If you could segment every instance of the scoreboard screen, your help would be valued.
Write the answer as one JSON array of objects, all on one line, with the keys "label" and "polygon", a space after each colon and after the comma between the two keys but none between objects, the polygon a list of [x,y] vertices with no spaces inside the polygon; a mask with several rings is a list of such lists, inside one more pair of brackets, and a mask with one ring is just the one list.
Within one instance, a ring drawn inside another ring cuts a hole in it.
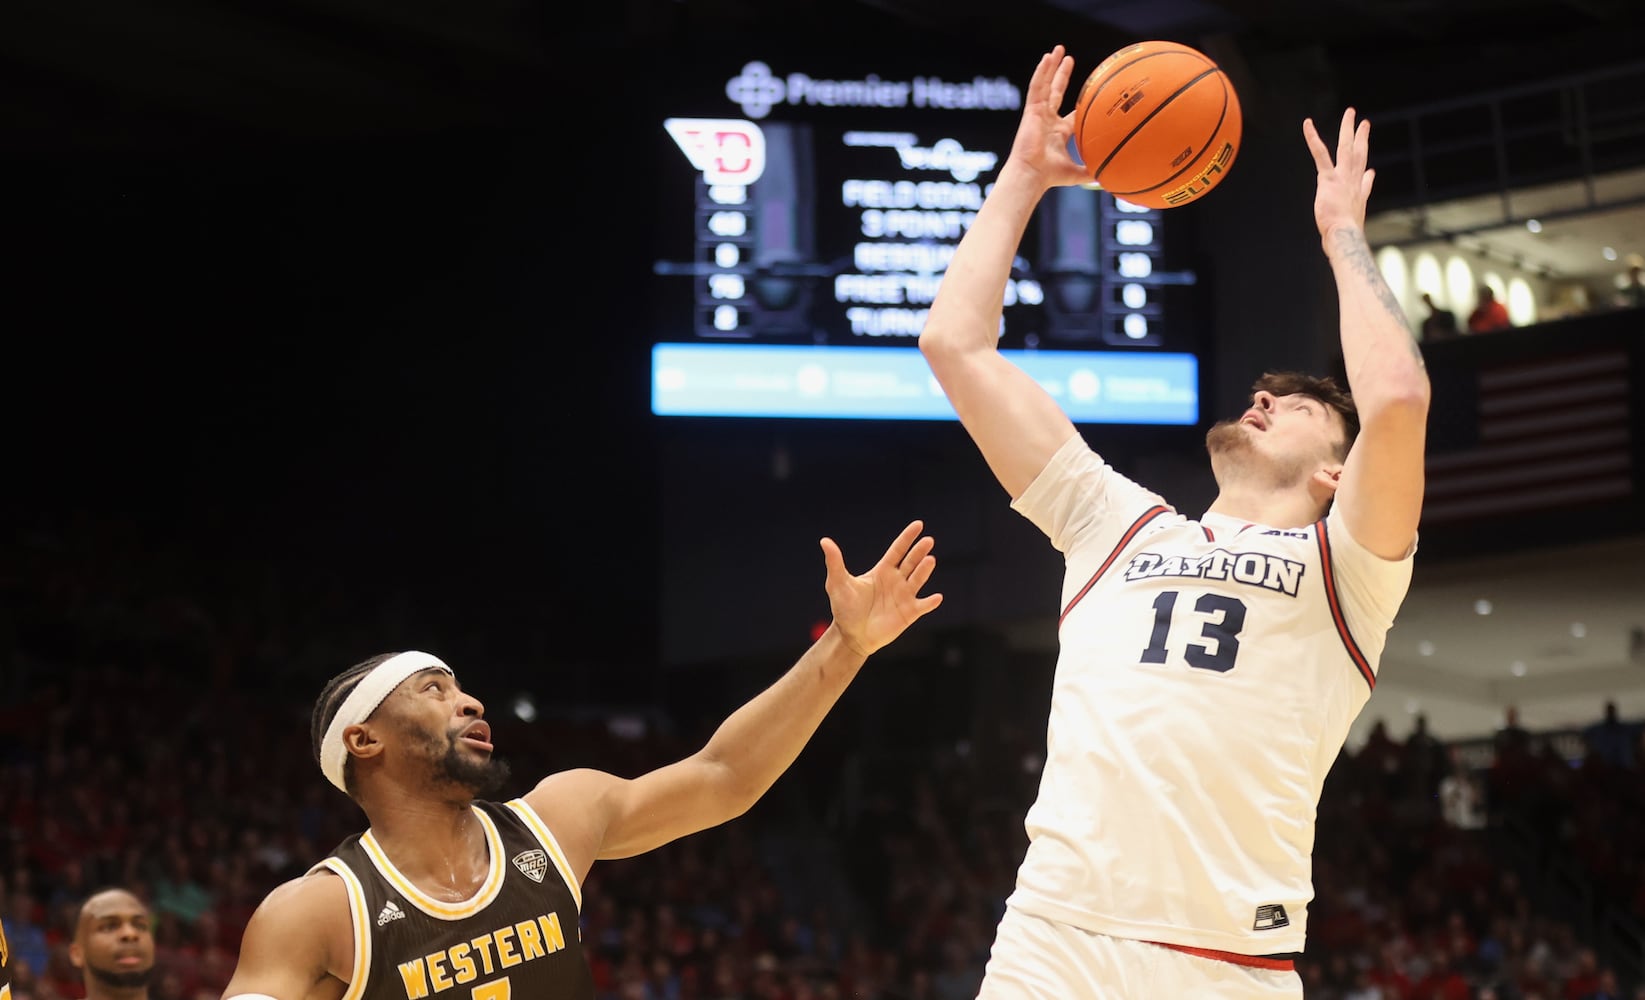
[{"label": "scoreboard screen", "polygon": [[[1021,115],[1026,71],[910,65],[909,57],[825,65],[813,57],[751,51],[694,59],[654,101],[656,193],[651,400],[656,415],[951,420],[955,415],[918,354],[917,339],[957,243],[970,227],[1003,163]],[[1096,188],[1072,187],[1051,190],[1031,220],[1004,290],[998,345],[1054,395],[1077,423],[1195,424],[1199,417],[1199,347],[1187,292],[1195,278],[1173,250],[1168,213],[1127,204]]]}]

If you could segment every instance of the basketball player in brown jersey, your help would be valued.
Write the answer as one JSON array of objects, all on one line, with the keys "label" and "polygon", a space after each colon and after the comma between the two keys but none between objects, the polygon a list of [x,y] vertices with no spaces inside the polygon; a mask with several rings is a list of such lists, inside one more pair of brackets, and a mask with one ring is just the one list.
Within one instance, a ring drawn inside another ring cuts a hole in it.
[{"label": "basketball player in brown jersey", "polygon": [[0,921],[0,1000],[12,1000],[11,993],[10,956],[9,944],[6,937],[3,921]]},{"label": "basketball player in brown jersey", "polygon": [[154,970],[155,948],[150,910],[133,893],[113,887],[93,894],[82,905],[69,951],[70,961],[82,974],[86,1000],[148,1000],[148,986]]},{"label": "basketball player in brown jersey", "polygon": [[941,603],[941,594],[920,595],[934,569],[933,542],[916,520],[904,529],[872,570],[852,577],[835,542],[822,538],[833,623],[781,679],[730,715],[699,752],[632,780],[588,768],[552,773],[522,797],[503,803],[486,801],[507,775],[493,750],[482,704],[461,688],[448,666],[430,654],[413,651],[372,658],[331,679],[315,705],[312,737],[323,773],[363,809],[371,825],[303,876],[278,887],[261,903],[248,925],[226,1000],[420,1000],[442,994],[463,1000],[592,1000],[594,986],[578,940],[580,887],[595,860],[631,857],[735,818],[751,807],[790,765],[868,657]]}]

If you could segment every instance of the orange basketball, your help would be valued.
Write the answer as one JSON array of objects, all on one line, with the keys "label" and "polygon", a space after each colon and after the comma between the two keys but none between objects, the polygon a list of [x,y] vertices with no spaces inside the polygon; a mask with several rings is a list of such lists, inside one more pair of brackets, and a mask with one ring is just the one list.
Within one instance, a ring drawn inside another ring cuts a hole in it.
[{"label": "orange basketball", "polygon": [[1076,97],[1074,142],[1094,181],[1117,197],[1143,207],[1164,208],[1182,206],[1203,196],[1225,179],[1239,148],[1242,132],[1241,108],[1233,86],[1225,72],[1203,53],[1180,43],[1159,40],[1140,42],[1115,52],[1092,71]]}]

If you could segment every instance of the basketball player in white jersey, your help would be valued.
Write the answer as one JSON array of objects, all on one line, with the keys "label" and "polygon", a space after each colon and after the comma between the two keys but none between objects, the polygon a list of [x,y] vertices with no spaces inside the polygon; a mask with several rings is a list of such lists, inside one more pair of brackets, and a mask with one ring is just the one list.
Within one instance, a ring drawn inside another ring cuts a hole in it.
[{"label": "basketball player in white jersey", "polygon": [[578,936],[581,885],[595,860],[631,857],[729,820],[747,811],[791,764],[868,657],[941,604],[941,594],[920,595],[934,570],[933,541],[914,520],[867,573],[851,577],[835,542],[822,539],[832,623],[786,675],[730,715],[699,753],[630,780],[593,769],[570,769],[547,776],[521,797],[502,803],[483,801],[506,772],[494,757],[481,703],[461,688],[448,666],[429,654],[411,650],[373,658],[332,678],[315,706],[314,743],[323,774],[365,811],[371,828],[349,839],[309,873],[274,889],[249,921],[226,997],[232,1000],[421,1000],[444,993],[467,1000],[593,1000],[595,990]]},{"label": "basketball player in white jersey", "polygon": [[1340,337],[1352,398],[1330,380],[1288,373],[1262,377],[1243,416],[1214,425],[1206,439],[1219,496],[1196,520],[1106,465],[1045,390],[996,351],[1005,283],[1026,224],[1047,189],[1089,181],[1069,150],[1074,115],[1060,113],[1073,63],[1060,46],[1043,57],[1031,80],[1015,142],[985,203],[952,259],[919,341],[923,355],[1014,507],[1044,532],[1066,561],[1046,764],[1026,825],[1030,841],[979,991],[983,1000],[1074,1000],[1078,998],[1298,998],[1303,987],[1290,961],[1304,946],[1316,806],[1323,781],[1373,686],[1385,635],[1408,588],[1421,503],[1428,380],[1404,316],[1373,263],[1362,225],[1373,174],[1367,169],[1368,125],[1344,113],[1333,158],[1309,120],[1302,130],[1318,171],[1314,213],[1340,299]]}]

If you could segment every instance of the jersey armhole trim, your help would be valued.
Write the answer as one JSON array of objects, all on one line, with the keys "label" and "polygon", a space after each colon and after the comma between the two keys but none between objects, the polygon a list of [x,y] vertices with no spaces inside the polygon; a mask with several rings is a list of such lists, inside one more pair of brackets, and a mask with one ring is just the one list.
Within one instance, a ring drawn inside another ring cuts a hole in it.
[{"label": "jersey armhole trim", "polygon": [[1121,553],[1135,538],[1146,525],[1157,517],[1168,512],[1170,508],[1162,504],[1150,508],[1127,529],[1112,551],[1088,581],[1070,601],[1059,617],[1058,625],[1059,629],[1068,616],[1111,566]]},{"label": "jersey armhole trim", "polygon": [[1315,524],[1316,538],[1320,553],[1323,571],[1321,575],[1326,596],[1336,630],[1349,656],[1370,689],[1374,691],[1376,684],[1376,673],[1351,635],[1341,604],[1337,587],[1326,520],[1322,518]]},{"label": "jersey armhole trim", "polygon": [[354,946],[354,956],[351,976],[342,1000],[361,1000],[365,993],[369,978],[371,962],[371,936],[365,893],[359,880],[345,862],[333,856],[316,865],[311,871],[324,868],[338,875],[343,881],[347,889]]},{"label": "jersey armhole trim", "polygon": [[555,837],[547,825],[530,805],[522,797],[508,801],[505,805],[519,815],[549,854],[573,898],[579,912],[582,908],[581,887]]}]

